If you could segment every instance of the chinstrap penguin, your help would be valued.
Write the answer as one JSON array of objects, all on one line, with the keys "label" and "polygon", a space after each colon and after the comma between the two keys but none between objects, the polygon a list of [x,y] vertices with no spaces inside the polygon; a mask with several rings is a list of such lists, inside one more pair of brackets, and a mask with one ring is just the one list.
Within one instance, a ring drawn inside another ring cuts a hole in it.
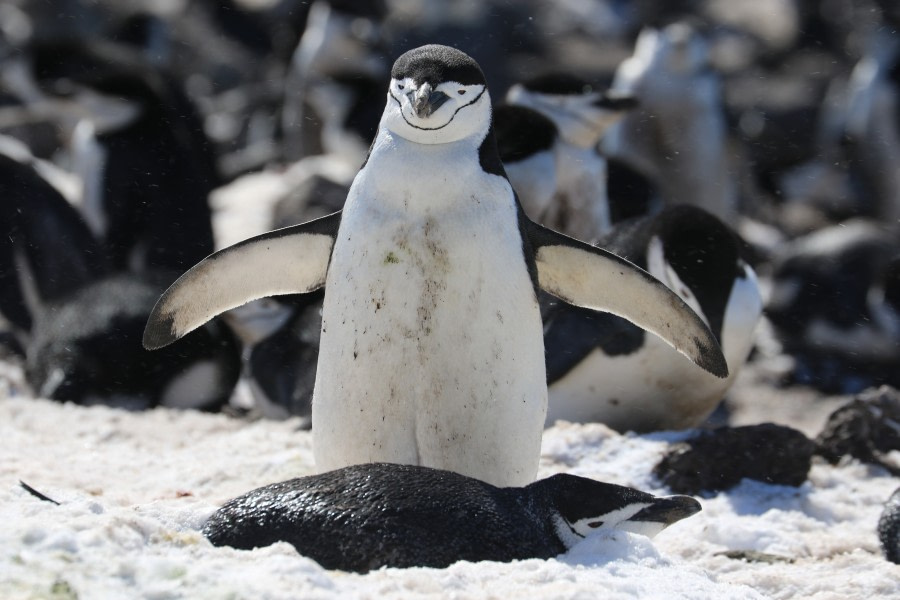
[{"label": "chinstrap penguin", "polygon": [[620,160],[653,181],[664,205],[686,203],[701,207],[734,227],[737,218],[738,200],[734,170],[730,163],[726,124],[719,78],[710,67],[708,44],[702,35],[686,23],[674,23],[661,30],[647,28],[638,35],[633,56],[624,61],[617,70],[611,91],[636,96],[639,106],[612,125],[602,141],[601,148],[606,156]]},{"label": "chinstrap penguin", "polygon": [[214,250],[208,194],[221,183],[210,143],[196,109],[169,72],[158,69],[130,50],[107,42],[60,41],[35,44],[29,55],[35,78],[48,95],[67,105],[58,118],[72,127],[70,147],[75,169],[83,180],[82,213],[92,232],[103,244],[116,269],[138,271],[153,269],[181,272]]},{"label": "chinstrap penguin", "polygon": [[533,481],[537,471],[547,398],[541,318],[536,292],[540,288],[575,305],[618,314],[653,332],[719,378],[727,375],[727,366],[714,335],[684,301],[643,270],[613,254],[535,224],[524,215],[500,163],[491,126],[491,101],[481,69],[468,55],[451,47],[431,45],[408,51],[394,62],[384,115],[367,160],[355,178],[342,212],[255,237],[213,254],[185,274],[161,298],[145,329],[144,346],[155,349],[169,344],[225,310],[268,295],[309,292],[325,286],[321,340],[312,409],[313,443],[317,467],[323,471],[365,462],[384,461],[448,469],[498,485],[523,485]]},{"label": "chinstrap penguin", "polygon": [[729,375],[723,380],[700,370],[652,336],[617,316],[594,313],[559,302],[544,309],[549,392],[548,420],[598,421],[620,431],[645,431],[688,428],[700,424],[717,406],[749,355],[753,343],[755,327],[762,314],[762,299],[755,272],[742,256],[741,242],[728,226],[702,209],[688,205],[667,207],[657,215],[620,225],[613,233],[601,239],[601,245],[634,262],[671,288],[706,322],[719,341],[728,364]]},{"label": "chinstrap penguin", "polygon": [[365,572],[383,567],[446,567],[458,561],[508,561],[531,558],[551,558],[565,552],[592,533],[619,530],[652,537],[668,526],[701,510],[700,504],[689,496],[658,497],[634,489],[567,474],[558,474],[523,487],[500,488],[452,472],[416,466],[378,463],[354,466],[265,486],[229,501],[208,519],[202,532],[214,545],[248,549],[285,541],[327,569]]},{"label": "chinstrap penguin", "polygon": [[[609,231],[611,224],[610,208],[606,192],[607,164],[597,147],[604,133],[638,103],[633,96],[626,94],[611,94],[598,91],[585,80],[565,74],[552,74],[515,84],[507,93],[506,100],[511,106],[532,110],[549,119],[553,130],[525,111],[503,108],[496,117],[498,140],[504,167],[527,215],[541,224],[580,239],[591,240]],[[549,157],[552,171],[543,166]],[[552,185],[552,192],[548,196],[543,190]]]},{"label": "chinstrap penguin", "polygon": [[210,323],[187,345],[159,354],[147,352],[140,344],[142,329],[160,291],[174,279],[170,274],[146,271],[138,274],[116,271],[107,248],[94,237],[78,211],[30,164],[0,153],[0,190],[5,200],[0,205],[0,315],[10,322],[24,352],[26,378],[37,396],[84,404],[103,403],[139,409],[158,405],[212,409],[221,407],[227,400],[239,374],[239,355],[233,336],[218,323]]},{"label": "chinstrap penguin", "polygon": [[791,377],[795,381],[838,393],[853,393],[874,385],[900,383],[896,367],[900,354],[900,245],[895,230],[869,219],[851,219],[837,225],[821,229],[793,241],[783,249],[773,264],[772,287],[765,310],[786,353],[794,357],[795,363]]}]

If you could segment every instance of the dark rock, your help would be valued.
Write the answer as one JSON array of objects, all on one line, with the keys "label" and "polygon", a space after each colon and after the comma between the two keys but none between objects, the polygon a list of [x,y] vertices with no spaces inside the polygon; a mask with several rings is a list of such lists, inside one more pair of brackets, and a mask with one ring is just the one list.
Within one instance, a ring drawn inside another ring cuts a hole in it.
[{"label": "dark rock", "polygon": [[884,467],[894,475],[900,475],[900,467],[886,463],[883,455],[893,450],[900,450],[900,391],[888,386],[883,386],[877,389],[866,390],[830,415],[822,431],[816,438],[816,453],[834,465],[846,455],[864,462]]},{"label": "dark rock", "polygon": [[815,445],[801,432],[788,427],[767,423],[758,425],[732,428],[725,427],[703,432],[695,437],[673,446],[669,453],[654,467],[654,473],[664,484],[677,493],[697,494],[703,491],[716,491],[729,489],[745,478],[753,479],[772,484],[800,486],[806,479]]},{"label": "dark rock", "polygon": [[897,488],[887,502],[878,523],[878,534],[886,559],[894,563],[900,564],[900,488]]}]

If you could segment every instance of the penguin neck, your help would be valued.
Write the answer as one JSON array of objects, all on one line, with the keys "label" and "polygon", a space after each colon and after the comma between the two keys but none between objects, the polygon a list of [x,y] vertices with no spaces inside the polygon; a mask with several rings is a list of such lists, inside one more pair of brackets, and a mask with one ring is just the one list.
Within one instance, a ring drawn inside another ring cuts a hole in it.
[{"label": "penguin neck", "polygon": [[555,499],[553,492],[553,483],[547,479],[542,479],[534,482],[523,488],[505,488],[504,491],[514,494],[515,500],[524,511],[531,516],[531,523],[540,523],[543,530],[542,537],[552,543],[556,548],[557,553],[564,553],[582,539],[575,533],[571,529],[559,513],[554,507]]},{"label": "penguin neck", "polygon": [[375,197],[366,200],[376,200],[386,210],[401,210],[408,213],[412,209],[428,211],[444,209],[459,205],[459,199],[464,195],[472,195],[484,187],[486,177],[496,183],[506,182],[505,177],[485,171],[480,163],[480,150],[483,140],[472,137],[453,142],[427,145],[414,142],[383,128],[379,132],[366,163],[357,178],[363,179],[367,188],[373,191]]}]

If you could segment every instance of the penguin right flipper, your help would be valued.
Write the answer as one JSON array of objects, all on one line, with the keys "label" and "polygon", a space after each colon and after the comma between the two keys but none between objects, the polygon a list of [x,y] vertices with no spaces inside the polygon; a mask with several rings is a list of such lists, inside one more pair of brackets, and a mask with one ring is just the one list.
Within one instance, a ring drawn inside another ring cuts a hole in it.
[{"label": "penguin right flipper", "polygon": [[339,211],[318,219],[259,235],[212,254],[185,273],[160,297],[149,318],[143,336],[143,346],[148,349],[156,349],[168,345],[222,313],[256,299],[274,295],[312,292],[324,285],[331,253],[342,215]]},{"label": "penguin right flipper", "polygon": [[526,227],[528,239],[534,254],[538,283],[541,289],[573,305],[617,315],[656,335],[705,370],[718,377],[727,377],[728,367],[717,340],[703,321],[681,298],[647,272],[628,261],[612,253],[566,236],[532,222],[528,221]]}]

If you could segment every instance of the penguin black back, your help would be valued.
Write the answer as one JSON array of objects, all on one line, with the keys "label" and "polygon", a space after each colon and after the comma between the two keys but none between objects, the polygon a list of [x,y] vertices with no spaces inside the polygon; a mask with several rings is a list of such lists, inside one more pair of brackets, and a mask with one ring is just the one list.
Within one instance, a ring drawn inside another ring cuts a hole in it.
[{"label": "penguin black back", "polygon": [[621,225],[601,241],[601,245],[642,267],[647,268],[647,244],[655,237],[662,241],[663,258],[696,298],[709,322],[711,331],[721,343],[723,320],[734,280],[745,276],[741,266],[741,243],[732,230],[709,212],[691,205],[673,205],[657,215]]},{"label": "penguin black back", "polygon": [[[554,556],[566,550],[561,542],[555,539],[549,521],[546,528],[535,531],[515,518],[522,509],[517,503],[515,488],[503,489],[451,472],[408,465],[373,464],[356,466],[266,486],[230,501],[211,517],[203,532],[214,544],[249,549],[287,540],[301,553],[316,560],[325,568],[364,572],[385,566],[400,567],[426,566],[443,567],[460,560],[508,560]],[[529,521],[538,515],[528,514]]]},{"label": "penguin black back", "polygon": [[493,123],[496,135],[500,159],[504,162],[515,162],[526,158],[538,152],[550,150],[558,135],[557,129],[551,120],[536,111],[526,107],[514,105],[500,105],[493,110]]},{"label": "penguin black back", "polygon": [[102,165],[83,175],[87,180],[99,178],[99,202],[85,201],[103,215],[92,220],[105,222],[104,231],[95,231],[101,238],[116,268],[161,269],[182,272],[214,250],[211,215],[207,200],[208,194],[221,183],[210,140],[206,136],[199,114],[185,93],[168,73],[154,67],[128,48],[108,43],[65,40],[38,44],[30,49],[33,70],[39,83],[53,94],[77,97],[85,90],[126,103],[135,109],[135,116],[128,121],[95,133],[94,139],[103,151]]}]

